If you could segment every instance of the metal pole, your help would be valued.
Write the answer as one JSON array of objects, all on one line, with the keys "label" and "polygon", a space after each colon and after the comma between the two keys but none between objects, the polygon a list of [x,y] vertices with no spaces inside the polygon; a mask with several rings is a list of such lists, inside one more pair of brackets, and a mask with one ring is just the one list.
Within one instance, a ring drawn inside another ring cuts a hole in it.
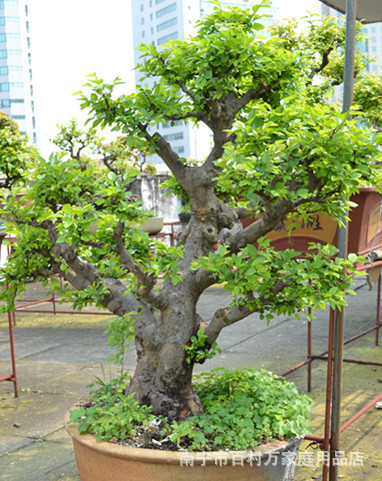
[{"label": "metal pole", "polygon": [[[331,423],[330,464],[329,477],[330,481],[338,481],[338,464],[333,462],[336,454],[340,447],[340,428],[342,377],[344,330],[343,332],[344,316],[344,308],[336,311],[334,330],[334,349],[333,372],[332,409]],[[357,0],[346,0],[346,33],[345,56],[344,84],[343,103],[343,112],[349,112],[353,99],[354,75],[355,41],[356,16]],[[347,223],[341,228],[339,228],[338,237],[339,256],[343,258],[347,257]]]}]

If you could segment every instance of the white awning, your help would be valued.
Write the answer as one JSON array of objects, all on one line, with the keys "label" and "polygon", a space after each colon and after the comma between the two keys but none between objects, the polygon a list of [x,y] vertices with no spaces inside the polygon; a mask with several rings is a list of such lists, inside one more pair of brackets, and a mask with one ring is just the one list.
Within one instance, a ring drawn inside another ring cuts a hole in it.
[{"label": "white awning", "polygon": [[[382,0],[357,0],[357,19],[363,21],[363,23],[371,23],[378,22],[382,21]],[[321,2],[345,14],[346,8],[346,0],[321,0]]]}]

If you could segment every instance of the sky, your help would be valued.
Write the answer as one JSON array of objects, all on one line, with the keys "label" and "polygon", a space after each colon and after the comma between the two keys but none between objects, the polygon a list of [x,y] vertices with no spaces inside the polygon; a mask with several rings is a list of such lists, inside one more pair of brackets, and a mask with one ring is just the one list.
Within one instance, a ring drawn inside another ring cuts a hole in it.
[{"label": "sky", "polygon": [[[86,117],[86,113],[80,109],[80,102],[73,94],[81,89],[86,82],[86,76],[95,73],[108,82],[117,76],[125,80],[124,93],[130,93],[134,89],[134,54],[132,44],[131,2],[140,0],[64,0],[31,0],[29,9],[31,34],[32,62],[36,100],[36,109],[39,113],[39,118],[41,141],[41,155],[48,156],[53,147],[48,141],[56,135],[58,123],[65,123],[72,118],[77,118],[83,121]],[[294,16],[299,17],[310,11],[319,14],[320,4],[319,0],[280,0],[280,13],[282,17]]]}]

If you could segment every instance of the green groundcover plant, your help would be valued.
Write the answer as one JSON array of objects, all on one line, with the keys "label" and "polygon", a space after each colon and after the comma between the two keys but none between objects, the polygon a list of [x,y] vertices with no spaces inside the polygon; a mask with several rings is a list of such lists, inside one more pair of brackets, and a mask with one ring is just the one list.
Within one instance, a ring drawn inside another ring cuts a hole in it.
[{"label": "green groundcover plant", "polygon": [[182,422],[170,421],[165,417],[156,417],[150,407],[139,405],[132,394],[125,396],[125,389],[130,377],[125,375],[108,383],[98,380],[99,387],[91,392],[90,397],[83,406],[70,412],[70,420],[77,423],[81,434],[94,434],[98,441],[112,441],[127,445],[158,449],[217,450],[221,449],[238,450],[250,449],[261,443],[265,443],[277,439],[288,439],[312,433],[308,418],[311,411],[310,399],[306,395],[299,394],[294,384],[264,370],[242,369],[226,370],[222,368],[196,376],[193,385],[204,407],[204,413]]}]

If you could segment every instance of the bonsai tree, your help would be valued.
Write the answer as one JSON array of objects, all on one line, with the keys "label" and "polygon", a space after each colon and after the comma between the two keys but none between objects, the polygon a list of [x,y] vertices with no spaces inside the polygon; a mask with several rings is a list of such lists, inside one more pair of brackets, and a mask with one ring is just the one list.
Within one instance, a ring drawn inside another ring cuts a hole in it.
[{"label": "bonsai tree", "polygon": [[[354,254],[345,260],[335,257],[336,249],[329,245],[313,245],[303,260],[295,250],[275,251],[265,236],[274,229],[290,229],[319,213],[340,220],[351,206],[347,200],[365,183],[376,187],[382,182],[378,166],[380,138],[374,129],[359,121],[360,112],[352,111],[353,119],[327,100],[341,77],[344,30],[334,21],[317,17],[309,18],[306,32],[299,34],[291,23],[272,28],[268,37],[264,35],[258,5],[251,10],[232,8],[224,10],[215,2],[214,12],[199,23],[197,35],[186,40],[176,40],[159,49],[152,45],[141,45],[143,80],[134,94],[114,96],[113,91],[119,80],[109,83],[93,75],[79,96],[93,126],[110,127],[124,135],[131,147],[159,154],[190,201],[192,217],[177,246],[172,248],[141,232],[136,225],[149,215],[125,190],[132,175],[110,172],[102,177],[89,163],[82,167],[76,158],[64,163],[60,154],[38,162],[32,173],[33,184],[27,196],[34,202],[32,208],[9,203],[3,210],[15,220],[8,226],[19,240],[5,270],[1,296],[9,308],[29,277],[44,278],[60,273],[69,284],[64,293],[78,309],[91,301],[119,316],[118,342],[123,343],[130,330],[134,331],[137,360],[135,373],[125,392],[140,404],[150,406],[153,413],[178,421],[202,413],[203,407],[192,385],[193,366],[212,354],[221,331],[256,312],[269,323],[274,315],[298,315],[306,310],[345,305],[345,297],[351,290]],[[179,120],[193,124],[203,124],[213,132],[213,147],[205,160],[196,164],[180,157],[154,126],[159,123],[169,124]],[[198,313],[198,302],[204,291],[215,283],[230,292],[230,301],[204,320]],[[256,220],[244,230],[239,220],[250,215]],[[152,77],[157,81],[151,88],[144,81]],[[88,227],[96,222],[98,230],[91,232]],[[360,76],[363,59],[358,59]],[[58,288],[57,281],[53,279],[52,288]]]},{"label": "bonsai tree", "polygon": [[127,171],[136,170],[142,173],[155,174],[156,170],[154,165],[147,161],[147,149],[140,151],[131,146],[134,142],[130,142],[130,137],[124,136],[119,136],[110,142],[106,142],[104,138],[98,135],[96,127],[92,127],[82,130],[75,119],[71,119],[67,125],[57,125],[59,130],[56,136],[52,141],[61,151],[67,153],[71,159],[77,160],[82,170],[86,170],[86,166],[91,162],[97,162],[117,175],[121,175]]},{"label": "bonsai tree", "polygon": [[6,113],[0,111],[0,188],[5,189],[11,189],[13,185],[27,181],[26,174],[28,161],[35,151],[32,146],[28,145],[28,139],[22,136],[17,123]]}]

